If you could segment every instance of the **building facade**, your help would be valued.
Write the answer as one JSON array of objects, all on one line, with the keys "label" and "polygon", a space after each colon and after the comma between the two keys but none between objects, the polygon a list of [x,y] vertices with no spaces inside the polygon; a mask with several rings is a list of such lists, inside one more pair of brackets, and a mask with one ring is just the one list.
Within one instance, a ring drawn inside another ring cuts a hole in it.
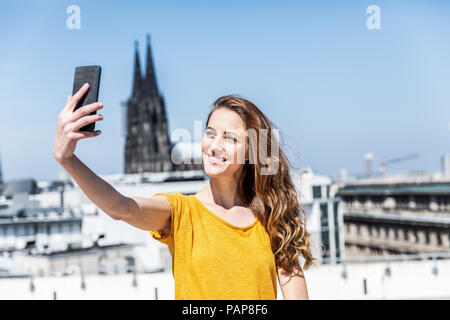
[{"label": "building facade", "polygon": [[406,181],[392,181],[379,179],[348,184],[339,188],[338,194],[342,199],[344,214],[346,252],[349,257],[427,253],[450,252],[450,182]]},{"label": "building facade", "polygon": [[50,207],[42,207],[39,201],[32,200],[32,197],[40,193],[40,189],[35,180],[31,179],[22,179],[8,182],[5,186],[4,192],[0,196],[0,252],[13,252],[17,250],[36,250],[42,252],[55,249],[64,250],[68,248],[75,248],[81,246],[82,236],[82,216],[80,213],[64,207],[61,197],[58,199],[60,203],[56,206]]}]

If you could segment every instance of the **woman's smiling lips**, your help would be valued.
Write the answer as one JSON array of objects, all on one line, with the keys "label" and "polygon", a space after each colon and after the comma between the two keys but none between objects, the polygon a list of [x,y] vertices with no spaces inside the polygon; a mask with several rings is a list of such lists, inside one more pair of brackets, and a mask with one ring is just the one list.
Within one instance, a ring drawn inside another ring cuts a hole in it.
[{"label": "woman's smiling lips", "polygon": [[227,162],[227,160],[225,158],[221,157],[217,157],[207,154],[206,155],[208,159],[211,164],[216,165],[221,164]]}]

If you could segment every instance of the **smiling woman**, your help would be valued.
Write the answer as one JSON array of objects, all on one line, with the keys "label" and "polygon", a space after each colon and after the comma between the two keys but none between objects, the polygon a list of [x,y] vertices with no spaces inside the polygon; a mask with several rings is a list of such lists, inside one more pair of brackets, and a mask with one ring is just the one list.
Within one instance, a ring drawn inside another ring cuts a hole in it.
[{"label": "smiling woman", "polygon": [[[201,147],[204,169],[210,179],[206,186],[196,194],[187,196],[180,193],[156,193],[153,199],[167,199],[171,210],[170,218],[162,228],[150,232],[152,237],[168,245],[172,258],[172,269],[175,280],[175,299],[277,299],[277,274],[284,299],[308,299],[306,283],[299,261],[300,254],[305,260],[305,269],[315,263],[309,247],[309,235],[305,229],[305,214],[298,202],[298,195],[291,180],[287,160],[277,141],[273,136],[274,126],[254,104],[243,98],[235,96],[225,96],[216,100],[208,116]],[[276,168],[267,174],[267,167]],[[265,154],[266,149],[271,150],[270,155]]]}]

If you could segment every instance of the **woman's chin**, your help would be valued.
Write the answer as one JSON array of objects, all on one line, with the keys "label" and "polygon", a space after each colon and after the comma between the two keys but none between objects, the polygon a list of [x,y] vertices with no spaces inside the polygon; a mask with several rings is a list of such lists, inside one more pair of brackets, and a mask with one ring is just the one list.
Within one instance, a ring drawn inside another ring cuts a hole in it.
[{"label": "woman's chin", "polygon": [[206,164],[205,166],[204,164],[204,169],[205,173],[209,176],[219,176],[224,175],[226,170],[226,166],[222,165],[216,165]]},{"label": "woman's chin", "polygon": [[204,171],[209,176],[217,176],[222,175],[224,174],[224,170],[220,168],[214,168],[216,167],[211,168],[207,167]]}]

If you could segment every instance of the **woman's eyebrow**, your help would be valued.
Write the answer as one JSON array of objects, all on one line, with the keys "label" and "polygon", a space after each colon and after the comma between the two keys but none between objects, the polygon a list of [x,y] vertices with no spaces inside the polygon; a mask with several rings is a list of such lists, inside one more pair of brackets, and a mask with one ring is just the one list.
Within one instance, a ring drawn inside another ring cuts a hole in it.
[{"label": "woman's eyebrow", "polygon": [[[236,136],[238,136],[238,134],[234,132],[229,130],[225,130],[224,133],[232,134]],[[206,129],[210,129],[216,131],[213,127],[209,126],[207,126]]]},{"label": "woman's eyebrow", "polygon": [[234,132],[227,130],[226,129],[225,133],[232,134],[236,136],[238,135]]}]

